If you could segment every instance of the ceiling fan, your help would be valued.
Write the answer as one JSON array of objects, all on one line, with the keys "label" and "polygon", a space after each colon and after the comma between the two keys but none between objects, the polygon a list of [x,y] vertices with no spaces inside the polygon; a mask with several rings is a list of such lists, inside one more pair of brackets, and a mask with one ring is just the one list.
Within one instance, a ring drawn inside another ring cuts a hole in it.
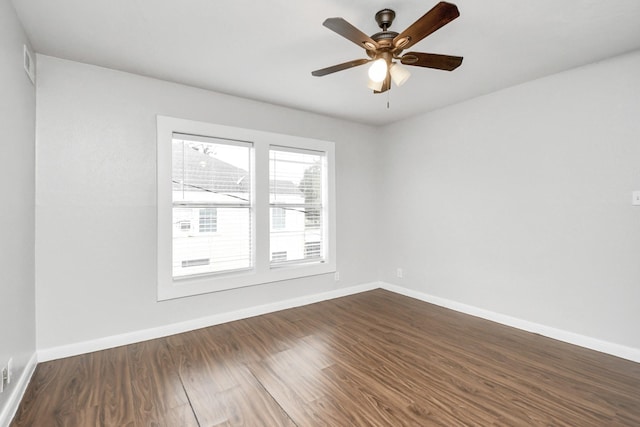
[{"label": "ceiling fan", "polygon": [[416,66],[451,71],[461,65],[463,57],[417,52],[402,52],[458,17],[459,13],[457,6],[446,2],[440,2],[401,33],[388,30],[395,17],[395,12],[390,9],[384,9],[376,13],[375,18],[382,31],[369,37],[344,19],[339,17],[326,19],[323,25],[361,47],[365,49],[369,58],[352,60],[344,63],[313,71],[311,75],[319,77],[372,62],[369,72],[369,88],[373,89],[375,93],[381,93],[391,89],[391,79],[400,87],[411,75],[402,65]]}]

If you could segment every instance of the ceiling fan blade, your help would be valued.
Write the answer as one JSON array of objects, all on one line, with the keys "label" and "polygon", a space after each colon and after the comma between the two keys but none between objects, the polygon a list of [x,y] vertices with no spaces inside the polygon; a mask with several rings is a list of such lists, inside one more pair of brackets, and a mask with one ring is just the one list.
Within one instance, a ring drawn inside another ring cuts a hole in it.
[{"label": "ceiling fan blade", "polygon": [[344,70],[361,65],[362,65],[371,61],[371,59],[359,59],[353,60],[348,62],[313,71],[312,74],[314,76],[324,76],[336,72]]},{"label": "ceiling fan blade", "polygon": [[424,38],[458,17],[460,15],[457,6],[453,4],[445,2],[440,2],[400,34],[394,38],[393,42],[396,51],[409,48]]},{"label": "ceiling fan blade", "polygon": [[391,77],[389,72],[387,72],[387,75],[384,81],[380,90],[379,91],[375,90],[374,89],[374,93],[382,93],[388,91],[391,87]]},{"label": "ceiling fan blade", "polygon": [[337,17],[335,18],[329,18],[324,21],[323,25],[328,28],[351,41],[359,46],[368,50],[374,50],[378,48],[378,44],[367,35],[342,18]]},{"label": "ceiling fan blade", "polygon": [[407,65],[438,69],[442,70],[451,71],[460,66],[464,57],[435,54],[416,52],[406,52],[400,59],[402,64]]}]

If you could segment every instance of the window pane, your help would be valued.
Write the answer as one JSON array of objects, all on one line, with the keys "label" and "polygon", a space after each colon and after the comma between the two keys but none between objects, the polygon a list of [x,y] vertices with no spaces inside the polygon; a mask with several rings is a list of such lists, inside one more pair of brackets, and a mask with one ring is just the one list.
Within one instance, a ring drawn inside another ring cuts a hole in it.
[{"label": "window pane", "polygon": [[253,267],[252,252],[252,220],[250,163],[251,159],[251,144],[233,141],[174,133],[172,141],[173,250],[173,278],[201,274],[223,272]]},{"label": "window pane", "polygon": [[[271,264],[288,261],[313,261],[320,262],[324,260],[323,241],[323,198],[325,158],[323,153],[297,150],[293,151],[273,149],[270,152],[270,184],[271,228],[270,247],[272,253]],[[286,259],[272,254],[287,252]]]},{"label": "window pane", "polygon": [[[196,274],[210,273],[249,268],[252,266],[251,229],[251,208],[173,208],[173,277],[181,277]],[[211,216],[201,216],[204,210],[208,215],[215,211],[215,223],[210,222]],[[185,223],[195,224],[186,230],[181,225]],[[201,219],[205,219],[204,228]],[[216,229],[212,231],[213,223]]]}]

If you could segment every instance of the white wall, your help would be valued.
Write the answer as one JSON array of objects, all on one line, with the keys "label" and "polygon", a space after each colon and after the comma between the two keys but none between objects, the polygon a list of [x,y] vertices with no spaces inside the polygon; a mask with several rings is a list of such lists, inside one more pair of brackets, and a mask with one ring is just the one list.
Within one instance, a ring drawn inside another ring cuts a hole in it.
[{"label": "white wall", "polygon": [[[389,126],[384,133],[386,140],[380,156],[382,199],[380,230],[385,231],[380,247],[381,254],[387,261],[381,271],[382,280],[423,293],[640,350],[640,207],[631,207],[631,190],[640,190],[640,51],[596,64],[544,78]],[[397,267],[404,267],[404,279],[396,278]]]},{"label": "white wall", "polygon": [[[640,323],[640,208],[630,206],[631,190],[640,189],[640,71],[638,52],[515,87],[380,129],[360,125],[129,74],[39,55],[37,146],[37,343],[40,350],[166,325],[378,280],[539,324],[638,349],[640,340],[634,326]],[[158,114],[336,141],[338,181],[338,266],[341,282],[322,276],[156,303],[155,118]],[[395,278],[396,267],[404,268],[404,279]]]},{"label": "white wall", "polygon": [[3,135],[0,144],[0,181],[2,189],[2,207],[0,211],[0,305],[0,368],[5,367],[9,358],[13,357],[15,364],[14,378],[11,385],[0,396],[0,426],[7,412],[17,386],[24,374],[25,367],[35,353],[34,254],[34,209],[35,159],[34,155],[35,131],[35,89],[23,69],[23,45],[28,43],[10,0],[0,0],[0,127]]},{"label": "white wall", "polygon": [[[374,211],[375,195],[367,190],[374,177],[374,130],[369,127],[130,74],[38,55],[37,144],[38,165],[36,201],[37,253],[37,345],[40,350],[151,328],[374,281],[378,276],[373,252],[376,240]],[[336,145],[338,229],[338,267],[341,281],[335,282],[332,274],[156,303],[156,179],[156,114],[335,141]]]}]

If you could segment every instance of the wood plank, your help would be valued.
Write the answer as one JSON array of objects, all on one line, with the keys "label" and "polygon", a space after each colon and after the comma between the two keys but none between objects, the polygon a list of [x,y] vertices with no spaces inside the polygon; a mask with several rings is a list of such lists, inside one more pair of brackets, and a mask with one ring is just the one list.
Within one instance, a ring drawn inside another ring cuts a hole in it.
[{"label": "wood plank", "polygon": [[193,412],[170,354],[165,340],[153,340],[127,346],[127,355],[132,378],[131,383],[134,405],[135,425],[162,425],[199,426]]},{"label": "wood plank", "polygon": [[238,378],[242,378],[238,385],[220,392],[200,394],[191,402],[201,426],[216,426],[220,425],[237,426],[275,426],[291,427],[295,426],[288,415],[270,395],[260,385],[245,366],[239,366],[235,374]]}]

